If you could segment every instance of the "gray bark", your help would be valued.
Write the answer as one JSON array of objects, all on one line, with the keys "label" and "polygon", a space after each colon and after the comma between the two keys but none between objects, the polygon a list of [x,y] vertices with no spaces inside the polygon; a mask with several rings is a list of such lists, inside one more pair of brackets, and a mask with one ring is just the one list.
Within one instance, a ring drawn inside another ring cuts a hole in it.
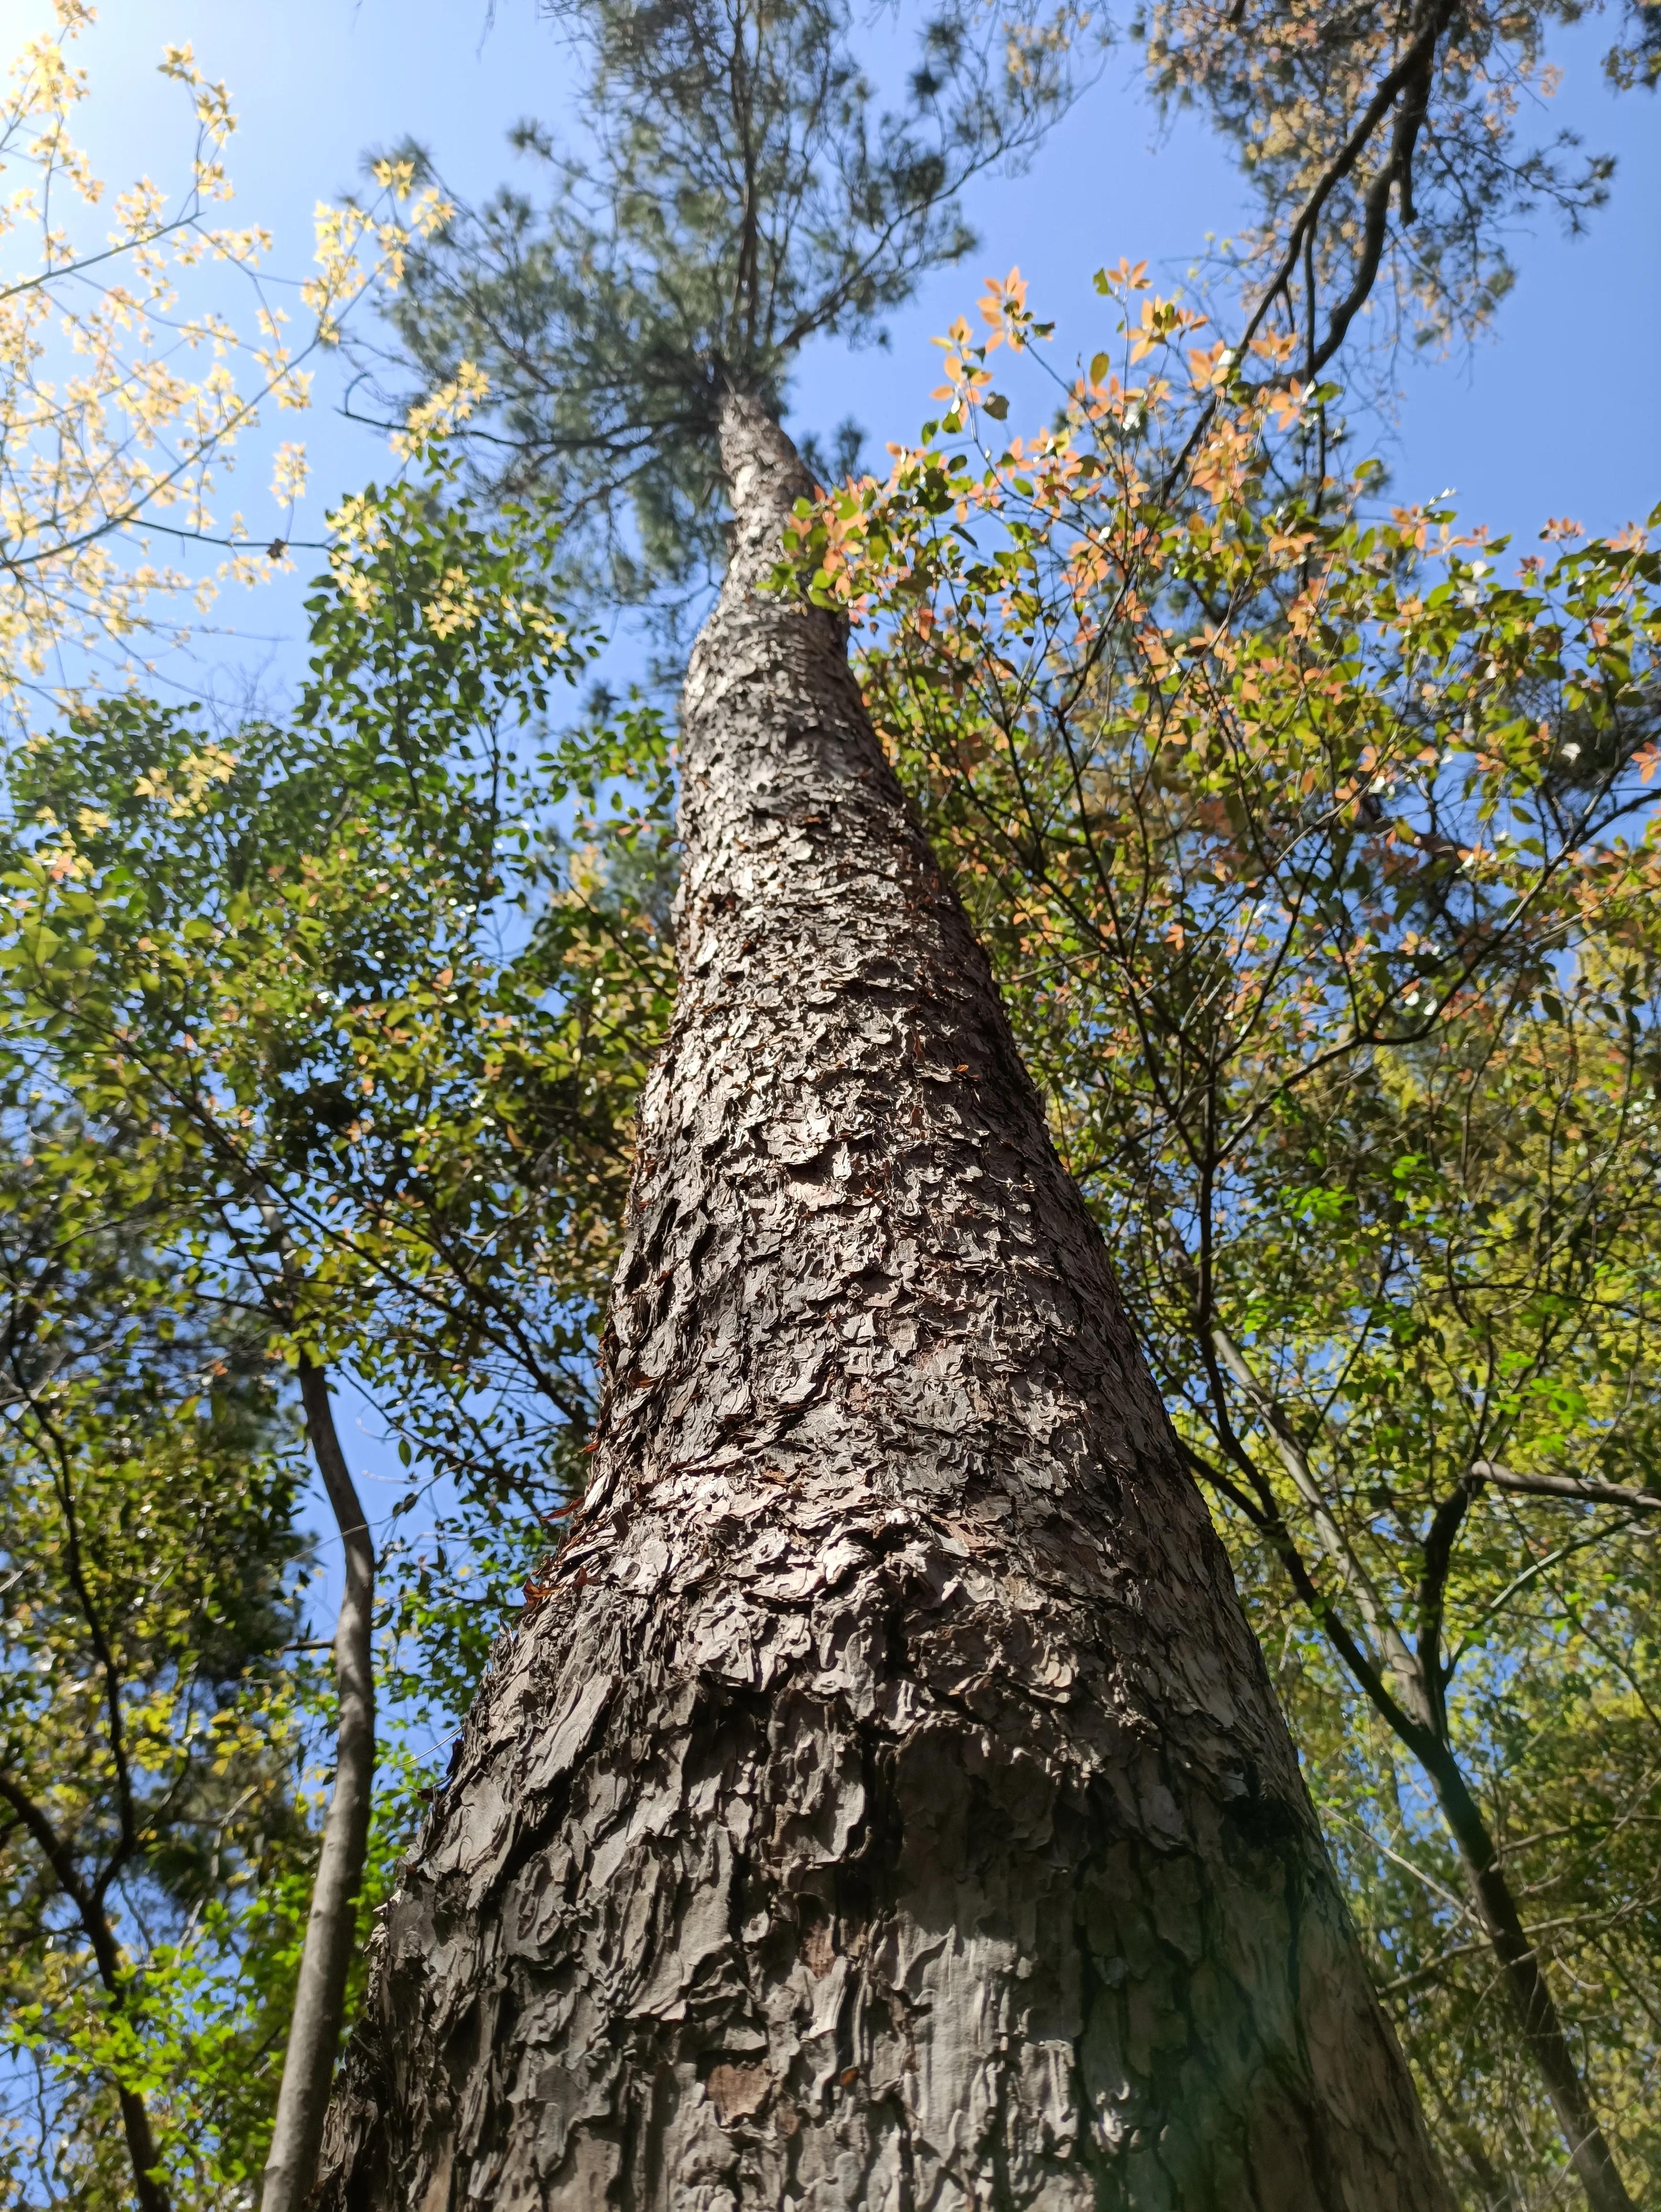
[{"label": "gray bark", "polygon": [[670,1042],[643,1102],[635,1184],[608,1332],[608,1390],[583,1514],[483,1686],[444,1790],[378,1932],[371,1993],[332,2111],[319,2203],[331,2212],[569,2212],[1107,2208],[1152,2212],[1444,2212],[1447,2204],[1402,2059],[1376,2002],[1228,1569],[1123,1316],[1099,1236],[1055,1155],[978,946],[907,809],[864,712],[832,619],[757,593],[791,502],[809,488],[788,441],[752,404],[733,400],[723,428],[738,523],[729,579],[693,656],[684,696],[683,980]]},{"label": "gray bark", "polygon": [[299,1373],[308,1437],[343,1540],[346,1574],[334,1642],[338,1704],[336,1771],[322,1837],[279,2093],[272,2142],[261,2183],[261,2212],[299,2212],[313,2185],[343,2025],[346,1987],[356,1943],[356,1906],[366,1860],[374,1759],[374,1703],[372,1643],[374,1553],[370,1534],[338,1437],[326,1371],[302,1358]]},{"label": "gray bark", "polygon": [[1661,1492],[1588,1479],[1518,1473],[1492,1461],[1474,1461],[1469,1470],[1472,1478],[1494,1483],[1497,1487],[1518,1492],[1585,1502],[1615,1504],[1628,1510],[1661,1511]]}]

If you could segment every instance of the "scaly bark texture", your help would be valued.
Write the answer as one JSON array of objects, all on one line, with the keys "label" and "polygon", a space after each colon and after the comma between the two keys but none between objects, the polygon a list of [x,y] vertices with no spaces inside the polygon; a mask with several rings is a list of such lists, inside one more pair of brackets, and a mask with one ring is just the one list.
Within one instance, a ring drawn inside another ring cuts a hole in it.
[{"label": "scaly bark texture", "polygon": [[738,519],[730,576],[692,659],[684,702],[682,988],[670,1043],[645,1099],[593,1483],[577,1528],[482,1689],[452,1772],[380,1928],[371,1995],[331,2115],[320,2202],[331,2212],[559,2212],[1119,2208],[1197,2212],[1443,2212],[1446,2203],[1402,2060],[1377,2006],[1228,1570],[1123,1318],[1099,1237],[1055,1155],[978,946],[907,809],[864,712],[831,619],[757,593],[791,502],[809,488],[787,438],[752,404],[727,404],[725,453]]}]

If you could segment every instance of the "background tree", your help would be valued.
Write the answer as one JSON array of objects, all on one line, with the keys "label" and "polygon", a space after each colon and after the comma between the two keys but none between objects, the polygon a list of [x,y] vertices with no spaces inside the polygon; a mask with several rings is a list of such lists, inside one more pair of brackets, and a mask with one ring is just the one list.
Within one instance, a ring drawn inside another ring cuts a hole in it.
[{"label": "background tree", "polygon": [[16,2201],[167,2207],[179,2190],[204,2203],[235,2187],[262,2048],[277,2027],[245,1946],[257,1913],[254,1888],[304,1875],[306,1838],[291,1799],[300,1686],[284,1651],[295,1632],[294,1452],[260,1339],[233,1310],[207,1316],[161,1249],[171,1235],[162,1152],[139,1132],[95,1131],[43,1102],[9,1060],[1,1243],[5,1465],[0,1505],[7,1664],[0,1678],[0,1990],[7,2049],[34,2084],[33,2127],[10,2130],[3,2149]]},{"label": "background tree", "polygon": [[[1577,0],[1511,8],[1444,0],[1375,7],[1317,0],[1155,0],[1134,12],[1128,28],[1145,51],[1150,88],[1165,110],[1197,105],[1235,150],[1259,216],[1232,245],[1230,278],[1246,304],[1239,345],[1266,327],[1296,338],[1293,368],[1311,381],[1352,341],[1356,316],[1372,313],[1384,389],[1397,348],[1469,341],[1486,327],[1516,277],[1509,245],[1522,217],[1546,207],[1574,229],[1605,199],[1615,164],[1566,131],[1533,144],[1532,118],[1556,85],[1550,37],[1585,14]],[[1615,83],[1653,82],[1653,9],[1634,0],[1605,66]],[[1350,382],[1363,374],[1367,348],[1351,363]]]},{"label": "background tree", "polygon": [[[617,738],[581,729],[545,755],[532,790],[521,748],[534,739],[552,680],[582,666],[550,599],[546,520],[527,509],[484,532],[445,501],[441,476],[355,501],[339,518],[334,564],[313,600],[313,677],[293,718],[219,731],[197,714],[112,702],[16,759],[7,1034],[40,1096],[92,1129],[148,1131],[167,1147],[168,1214],[154,1233],[196,1300],[231,1310],[291,1369],[336,1518],[365,1553],[344,1607],[342,1745],[317,1887],[329,1906],[304,1947],[297,2016],[309,2045],[288,2067],[320,2114],[357,1928],[373,1747],[368,1540],[328,1405],[332,1375],[387,1401],[406,1463],[422,1468],[398,1514],[441,1502],[426,1545],[390,1547],[390,1688],[405,1721],[465,1703],[488,1638],[569,1489],[591,1408],[595,1310],[627,1161],[624,1125],[663,969],[656,923],[617,920],[605,854],[626,854],[632,882],[652,873],[632,817],[618,806],[587,824]],[[304,2185],[306,2097],[280,2118],[266,2193]],[[631,724],[630,759],[640,763],[648,738]]]},{"label": "background tree", "polygon": [[[1614,1870],[1625,1825],[1655,1816],[1645,1674],[1652,1572],[1643,1540],[1624,1627],[1609,1622],[1609,1589],[1657,1510],[1651,1270],[1656,1158],[1653,947],[1656,561],[1639,532],[1499,580],[1489,548],[1415,510],[1372,529],[1354,518],[1362,484],[1310,495],[1275,484],[1272,411],[1218,349],[1191,351],[1181,407],[1166,362],[1199,319],[1174,302],[1143,301],[1118,369],[1098,355],[1047,437],[974,451],[975,427],[1003,413],[987,355],[1035,332],[1019,288],[988,295],[984,343],[959,329],[946,416],[893,475],[803,518],[796,543],[819,599],[859,606],[873,591],[893,631],[867,666],[879,708],[1002,960],[1025,1040],[1053,1086],[1058,1129],[1111,1231],[1167,1401],[1183,1410],[1189,1461],[1263,1547],[1364,1696],[1419,1765],[1591,2201],[1626,2203],[1505,1864],[1513,1852],[1559,1900],[1591,1874],[1591,1815],[1567,1837],[1521,1808],[1532,1784],[1506,1706],[1553,1669],[1535,1611],[1544,1580],[1572,1650],[1601,1619],[1634,1727],[1606,1804]],[[1561,1978],[1618,1925],[1636,1947],[1624,1997],[1587,2015],[1629,2081],[1634,2149],[1646,2148],[1653,2033],[1642,2012],[1653,1887],[1644,1873],[1599,1929],[1584,1907],[1558,1921]],[[1536,1689],[1542,1786],[1564,1749],[1561,1697]],[[1492,1788],[1485,1814],[1463,1768],[1463,1741]],[[1545,1844],[1567,1843],[1583,1870],[1548,1871]],[[1274,408],[1295,441],[1295,402]]]}]

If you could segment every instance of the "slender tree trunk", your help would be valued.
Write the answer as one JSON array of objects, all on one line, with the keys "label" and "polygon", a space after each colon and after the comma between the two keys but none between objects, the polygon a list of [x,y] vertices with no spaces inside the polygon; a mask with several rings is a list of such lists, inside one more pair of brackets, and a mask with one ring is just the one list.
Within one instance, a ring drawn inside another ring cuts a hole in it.
[{"label": "slender tree trunk", "polygon": [[151,2130],[148,2111],[142,2096],[125,2085],[118,2084],[118,2095],[122,2116],[124,2134],[134,2172],[137,2199],[142,2212],[171,2212],[169,2195],[161,2179],[160,2156]]},{"label": "slender tree trunk", "polygon": [[[139,2212],[173,2212],[146,2100],[139,2091],[118,2079],[115,2085]],[[89,1937],[100,1980],[117,2009],[125,2009],[127,1984],[115,1935],[101,1906],[94,1903],[81,1907],[82,1923]]]},{"label": "slender tree trunk", "polygon": [[447,1782],[377,1936],[373,1988],[332,2112],[319,2203],[331,2212],[814,2207],[814,2212],[1017,2206],[1226,2212],[1445,2212],[1407,2071],[1375,2000],[1228,1569],[1123,1317],[1098,1235],[1056,1157],[978,947],[903,801],[826,616],[758,593],[791,503],[810,489],[788,440],[752,403],[731,400],[723,435],[738,522],[730,575],[689,670],[684,730],[682,985],[670,1042],[644,1099],[593,1480],[578,1527],[485,1680]]},{"label": "slender tree trunk", "polygon": [[[116,2088],[139,2212],[173,2212],[146,2100],[141,2092],[118,2080]],[[100,1905],[93,1904],[82,1912],[82,1925],[89,1935],[101,1983],[117,2008],[125,2008],[127,1984],[115,1935]]]},{"label": "slender tree trunk", "polygon": [[299,1375],[308,1437],[344,1547],[345,1583],[334,1642],[338,1701],[337,1765],[313,1887],[271,2148],[262,2183],[261,2212],[300,2212],[315,2179],[354,1946],[356,1902],[366,1858],[374,1756],[374,1701],[372,1649],[374,1553],[369,1532],[337,1433],[326,1371],[302,1358]]},{"label": "slender tree trunk", "polygon": [[1522,2026],[1524,2035],[1548,2089],[1576,2172],[1592,2212],[1634,2212],[1633,2203],[1593,2110],[1534,1945],[1526,1932],[1485,1821],[1451,1753],[1425,1762],[1467,1871],[1477,1908]]}]

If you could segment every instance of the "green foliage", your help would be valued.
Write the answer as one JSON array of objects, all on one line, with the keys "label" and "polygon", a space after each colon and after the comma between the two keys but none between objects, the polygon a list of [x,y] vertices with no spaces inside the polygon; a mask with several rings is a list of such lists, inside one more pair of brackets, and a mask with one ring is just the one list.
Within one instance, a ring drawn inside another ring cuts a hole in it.
[{"label": "green foliage", "polygon": [[0,1255],[6,1421],[0,1428],[0,1565],[7,1656],[0,1674],[0,2017],[14,2088],[33,2078],[33,2119],[0,2141],[9,2183],[21,2200],[101,2206],[123,2200],[129,2184],[113,2083],[139,2087],[149,2106],[163,2164],[209,2202],[235,2173],[248,2111],[270,2090],[259,2063],[287,1996],[281,1975],[265,2003],[245,2002],[239,1983],[247,1920],[260,1885],[305,1865],[308,1844],[291,1798],[300,1685],[283,1655],[296,1621],[295,1451],[259,1332],[233,1308],[204,1309],[168,1265],[163,1246],[177,1226],[154,1152],[131,1132],[98,1129],[41,1101],[9,1055],[0,1185]]},{"label": "green foliage", "polygon": [[[605,702],[563,737],[549,730],[554,688],[579,676],[587,652],[557,615],[545,511],[514,507],[479,526],[441,467],[341,509],[329,569],[313,593],[311,672],[293,713],[229,728],[132,696],[107,701],[13,761],[0,1017],[11,1097],[14,1334],[40,1407],[64,1405],[72,1469],[46,1459],[9,1498],[5,1551],[39,1633],[59,1637],[35,1673],[20,1650],[7,1759],[67,1829],[107,1900],[113,1989],[94,1992],[81,1940],[64,1937],[71,1892],[16,1820],[0,1843],[0,1872],[19,1936],[15,2022],[48,2087],[35,2150],[18,2149],[18,2188],[93,2204],[120,2199],[123,2157],[113,2084],[144,2098],[176,2203],[230,2202],[259,2165],[305,1919],[319,1808],[298,1769],[328,1737],[330,1699],[294,1640],[295,1474],[287,1373],[302,1348],[380,1406],[411,1478],[382,1545],[378,1673],[399,1728],[447,1726],[465,1705],[490,1644],[579,1474],[595,1388],[594,1339],[627,1178],[631,1103],[667,1008],[668,745],[652,712]],[[113,1605],[122,1694],[148,1764],[130,1786],[114,1747],[82,1765],[69,1748],[96,1718],[100,1624]],[[424,1778],[396,1741],[383,1762],[366,1915],[418,1808]],[[99,1564],[84,1597],[59,1522],[74,1505]]]},{"label": "green foliage", "polygon": [[[1280,275],[1278,320],[1298,338],[1298,356],[1323,366],[1330,342],[1359,352],[1352,318],[1365,303],[1376,313],[1373,344],[1436,346],[1482,331],[1516,280],[1509,248],[1521,216],[1547,207],[1574,230],[1607,198],[1613,159],[1584,153],[1576,132],[1539,133],[1557,73],[1546,58],[1554,36],[1586,12],[1578,0],[1382,7],[1317,0],[1147,0],[1133,10],[1129,28],[1145,52],[1150,88],[1164,109],[1197,106],[1235,155],[1257,217],[1226,250],[1234,277],[1244,276],[1260,299]],[[1615,82],[1635,82],[1644,70],[1646,9],[1639,0],[1626,9],[1634,45],[1613,48],[1605,66]],[[1351,383],[1366,363],[1351,360]]]},{"label": "green foliage", "polygon": [[776,0],[740,7],[566,0],[552,11],[583,74],[577,103],[584,153],[559,152],[538,125],[521,125],[514,143],[547,177],[546,199],[506,189],[409,257],[405,285],[388,310],[400,368],[426,392],[447,386],[470,363],[490,378],[490,403],[466,434],[481,477],[510,494],[542,484],[601,561],[605,596],[635,599],[666,584],[672,599],[719,574],[727,512],[715,439],[720,398],[727,382],[781,401],[796,353],[815,336],[868,341],[928,269],[970,248],[956,194],[973,173],[1029,148],[1065,98],[1074,11],[1066,4],[1020,27],[955,3],[932,14],[920,29],[907,98],[898,112],[883,110],[857,56],[870,43],[843,0]]},{"label": "green foliage", "polygon": [[[313,599],[313,672],[294,716],[214,737],[193,716],[113,701],[17,763],[16,933],[3,959],[44,1074],[85,1114],[165,1130],[175,1186],[191,1191],[190,1279],[205,1287],[235,1278],[289,1349],[345,1365],[395,1419],[403,1456],[465,1499],[471,1535],[490,1563],[466,1636],[427,1620],[428,1577],[411,1586],[426,1680],[462,1698],[542,1513],[569,1487],[593,1399],[592,1345],[627,1171],[627,1120],[665,986],[658,927],[624,922],[592,889],[599,864],[579,862],[549,897],[556,809],[572,814],[578,842],[629,851],[662,836],[612,786],[621,737],[608,729],[540,738],[551,684],[582,665],[550,600],[545,520],[517,508],[483,532],[425,485],[352,501],[337,518],[334,564]],[[667,775],[660,726],[624,716],[636,774]]]},{"label": "green foliage", "polygon": [[[1556,2130],[1511,2018],[1421,1750],[1449,1753],[1475,1793],[1634,2183],[1661,2172],[1657,1531],[1658,840],[1653,793],[1661,569],[1638,535],[1497,572],[1496,552],[1438,510],[1366,516],[1374,479],[1309,481],[1313,395],[1254,393],[1221,348],[1175,364],[1198,318],[1150,299],[1039,439],[1005,444],[987,356],[1042,337],[1016,284],[989,295],[986,340],[954,331],[947,412],[892,474],[802,514],[791,557],[811,597],[875,618],[864,672],[873,706],[992,954],[1061,1144],[1105,1225],[1186,1451],[1211,1491],[1450,2166],[1472,2208],[1535,2201],[1561,2178]],[[12,2051],[40,2079],[41,2122],[6,2148],[14,2197],[101,2207],[126,2191],[117,2086],[143,2097],[176,2203],[236,2203],[258,2166],[307,1900],[328,1697],[303,1651],[288,1370],[303,1351],[380,1407],[411,1477],[381,1545],[379,1677],[400,1719],[438,1728],[462,1709],[517,1589],[581,1480],[637,1098],[672,994],[672,757],[661,716],[603,697],[559,736],[549,719],[589,651],[560,612],[551,514],[628,489],[660,574],[709,496],[708,415],[657,418],[650,447],[526,443],[539,493],[476,514],[447,467],[346,503],[311,602],[313,662],[295,711],[223,728],[201,712],[113,698],[11,762],[0,975],[0,1229],[6,1389],[0,1882]],[[749,253],[727,203],[668,198],[619,232],[610,328],[631,377],[674,258]],[[789,353],[716,292],[662,346],[682,397],[726,350],[776,386]],[[364,1924],[419,1808],[423,1771],[397,1741],[384,1759]],[[595,17],[608,114],[630,71],[693,65]],[[563,232],[526,358],[607,295],[569,290]],[[663,176],[696,153],[674,135],[709,92],[707,73],[661,125]],[[789,15],[776,34],[838,40],[841,19]],[[458,319],[433,360],[459,374],[472,327]],[[825,324],[879,309],[855,288]]]}]

